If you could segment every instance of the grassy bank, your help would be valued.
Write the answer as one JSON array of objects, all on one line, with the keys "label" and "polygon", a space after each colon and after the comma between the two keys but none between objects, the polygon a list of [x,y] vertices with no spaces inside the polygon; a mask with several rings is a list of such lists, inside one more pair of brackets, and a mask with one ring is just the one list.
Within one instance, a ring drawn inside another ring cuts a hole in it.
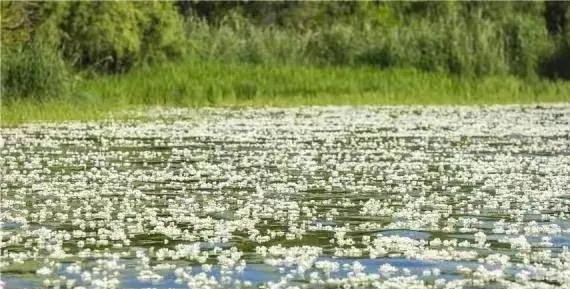
[{"label": "grassy bank", "polygon": [[64,2],[3,1],[0,9],[2,21],[1,47],[2,126],[37,120],[51,121],[107,118],[110,112],[141,106],[159,105],[188,107],[205,106],[281,106],[343,104],[470,104],[568,102],[570,97],[570,6],[561,2],[504,3],[486,2],[290,2],[220,1]]},{"label": "grassy bank", "polygon": [[410,69],[389,69],[385,70],[369,67],[354,68],[346,67],[286,66],[187,61],[182,63],[158,65],[150,68],[136,70],[126,74],[99,77],[89,80],[78,81],[69,95],[38,101],[31,98],[2,102],[2,125],[7,126],[30,121],[51,121],[96,119],[108,116],[110,112],[141,106],[176,106],[189,107],[212,106],[278,106],[323,105],[394,104],[447,104],[466,105],[549,102],[570,102],[570,83],[541,80],[524,80],[510,76],[495,76],[472,78],[453,76],[443,73],[426,72]]}]

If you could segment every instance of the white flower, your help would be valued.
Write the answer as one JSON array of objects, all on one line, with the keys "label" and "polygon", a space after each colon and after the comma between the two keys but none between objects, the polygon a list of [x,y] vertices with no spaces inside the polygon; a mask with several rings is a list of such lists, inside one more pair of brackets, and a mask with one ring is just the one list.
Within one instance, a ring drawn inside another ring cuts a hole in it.
[{"label": "white flower", "polygon": [[41,275],[50,275],[52,271],[50,268],[46,267],[43,267],[41,268],[37,270],[36,269],[36,274]]}]

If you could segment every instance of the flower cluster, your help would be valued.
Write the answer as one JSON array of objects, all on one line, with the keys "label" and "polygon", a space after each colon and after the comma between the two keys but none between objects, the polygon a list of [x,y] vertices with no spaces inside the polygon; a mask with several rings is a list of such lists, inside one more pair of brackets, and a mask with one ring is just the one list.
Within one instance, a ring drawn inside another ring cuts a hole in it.
[{"label": "flower cluster", "polygon": [[322,107],[254,109],[156,109],[128,112],[132,120],[30,124],[2,129],[0,201],[0,287],[97,288],[152,287],[209,288],[429,288],[570,288],[570,141],[570,105],[551,105],[544,107],[520,106],[462,107]]}]

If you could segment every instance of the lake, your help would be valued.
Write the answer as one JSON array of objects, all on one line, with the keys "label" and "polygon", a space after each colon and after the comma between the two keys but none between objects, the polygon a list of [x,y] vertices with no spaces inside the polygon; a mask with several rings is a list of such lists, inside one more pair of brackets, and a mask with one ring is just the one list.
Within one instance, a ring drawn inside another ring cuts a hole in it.
[{"label": "lake", "polygon": [[118,118],[95,122],[35,123],[1,129],[3,148],[1,152],[1,288],[461,288],[570,288],[570,104],[533,106],[435,107],[426,106],[269,108],[263,109],[175,109],[159,108],[126,112]]}]

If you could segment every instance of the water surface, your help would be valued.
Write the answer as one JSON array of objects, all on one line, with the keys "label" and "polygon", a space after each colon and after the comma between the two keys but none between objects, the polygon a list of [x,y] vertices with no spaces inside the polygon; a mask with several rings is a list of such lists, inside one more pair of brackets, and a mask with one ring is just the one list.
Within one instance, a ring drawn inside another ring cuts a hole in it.
[{"label": "water surface", "polygon": [[75,288],[213,288],[244,287],[285,288],[292,287],[407,288],[562,288],[570,286],[570,106],[564,105],[545,106],[447,107],[332,107],[284,109],[157,109],[130,113],[132,121],[106,121],[85,123],[33,124],[3,129],[1,201],[2,241],[1,279],[5,288]]}]

